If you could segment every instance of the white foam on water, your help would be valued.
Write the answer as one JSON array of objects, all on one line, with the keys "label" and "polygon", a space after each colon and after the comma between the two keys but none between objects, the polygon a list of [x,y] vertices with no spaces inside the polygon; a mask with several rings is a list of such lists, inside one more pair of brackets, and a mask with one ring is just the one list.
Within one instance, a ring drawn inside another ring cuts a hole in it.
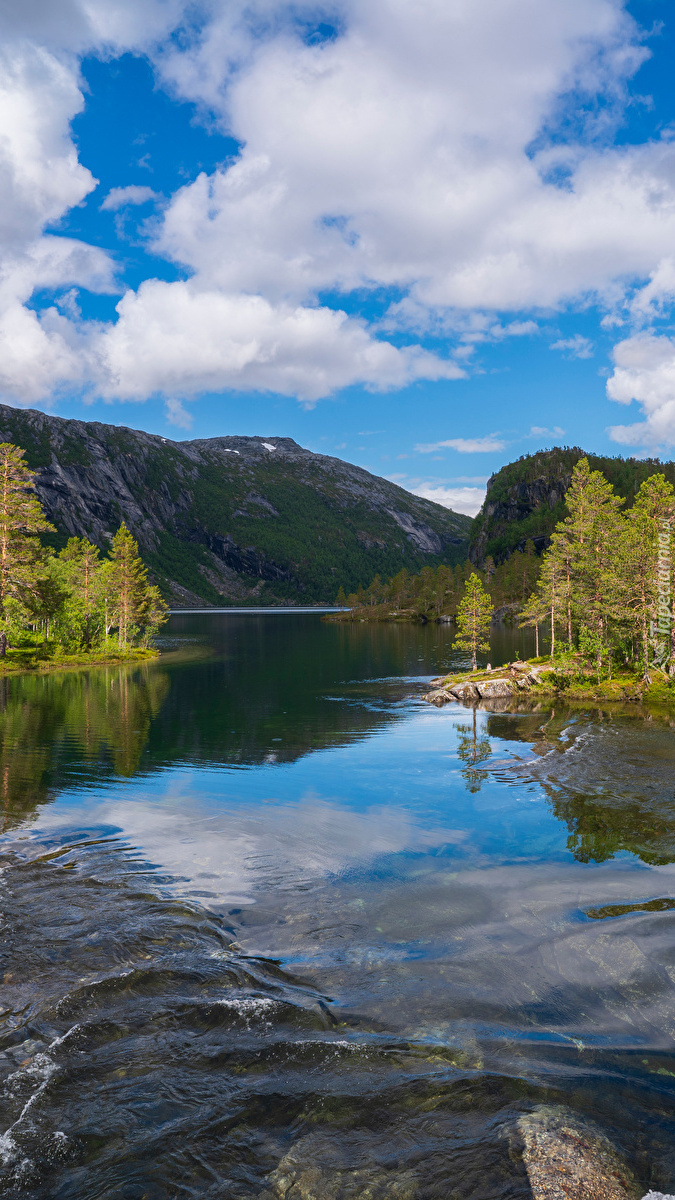
[{"label": "white foam on water", "polygon": [[278,1002],[268,998],[242,998],[237,1000],[227,999],[221,999],[217,1001],[218,1005],[235,1009],[242,1015],[247,1015],[261,1013],[265,1012],[277,1006]]},{"label": "white foam on water", "polygon": [[675,1196],[672,1194],[667,1194],[650,1190],[641,1200],[675,1200]]}]

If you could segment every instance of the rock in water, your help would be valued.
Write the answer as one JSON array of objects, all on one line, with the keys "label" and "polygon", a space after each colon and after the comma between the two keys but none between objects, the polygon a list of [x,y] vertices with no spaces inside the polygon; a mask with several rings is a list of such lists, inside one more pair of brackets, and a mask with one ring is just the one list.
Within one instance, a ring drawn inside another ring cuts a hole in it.
[{"label": "rock in water", "polygon": [[453,686],[449,690],[452,695],[461,701],[465,703],[476,701],[479,699],[479,693],[475,684],[467,681]]},{"label": "rock in water", "polygon": [[514,684],[509,679],[496,679],[496,680],[480,682],[475,685],[479,694],[482,699],[501,698],[510,696],[514,694],[515,690]]},{"label": "rock in water", "polygon": [[259,1200],[415,1200],[417,1193],[416,1183],[412,1172],[393,1165],[373,1162],[364,1163],[363,1147],[336,1139],[327,1134],[316,1133],[301,1138],[284,1157],[268,1179],[268,1189],[260,1194]]},{"label": "rock in water", "polygon": [[518,1127],[523,1139],[523,1156],[534,1200],[640,1200],[642,1190],[617,1150],[598,1128],[582,1120],[565,1107],[547,1106],[520,1118]]}]

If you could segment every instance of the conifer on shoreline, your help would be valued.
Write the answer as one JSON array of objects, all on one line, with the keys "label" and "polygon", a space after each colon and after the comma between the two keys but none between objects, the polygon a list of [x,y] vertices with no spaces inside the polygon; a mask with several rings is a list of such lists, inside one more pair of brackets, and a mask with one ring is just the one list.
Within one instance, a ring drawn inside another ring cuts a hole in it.
[{"label": "conifer on shoreline", "polygon": [[491,598],[484,588],[478,575],[474,571],[466,582],[464,596],[459,606],[457,617],[457,636],[452,648],[469,652],[472,656],[472,669],[476,671],[478,654],[489,650],[490,646],[489,637],[493,607]]},{"label": "conifer on shoreline", "polygon": [[40,543],[39,533],[56,531],[47,519],[33,487],[34,472],[24,463],[24,450],[8,442],[0,445],[0,657],[29,631],[49,645],[69,653],[106,648],[110,633],[117,633],[118,650],[148,645],[152,635],[165,622],[167,608],[157,587],[148,582],[147,571],[138,553],[138,545],[124,524],[114,537],[110,561],[102,557],[99,548],[84,538],[72,537],[58,555]]}]

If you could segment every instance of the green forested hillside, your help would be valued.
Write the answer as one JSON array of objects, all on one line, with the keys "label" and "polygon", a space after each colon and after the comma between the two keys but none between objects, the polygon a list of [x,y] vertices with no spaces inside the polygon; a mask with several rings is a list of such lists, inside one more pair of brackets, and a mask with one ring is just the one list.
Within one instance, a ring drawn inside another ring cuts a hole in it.
[{"label": "green forested hillside", "polygon": [[50,536],[57,549],[71,536],[86,537],[106,552],[114,531],[125,521],[167,599],[177,606],[276,603],[331,604],[340,583],[351,589],[368,583],[376,573],[392,575],[404,567],[411,571],[466,559],[471,520],[350,464],[303,449],[290,439],[229,437],[176,442],[134,430],[52,417],[33,411],[19,411],[0,405],[0,439],[24,447],[28,464],[36,470],[35,487],[46,514],[58,531]]},{"label": "green forested hillside", "polygon": [[587,455],[577,446],[542,451],[522,457],[504,467],[488,481],[486,500],[473,525],[471,533],[470,556],[474,563],[482,563],[490,555],[499,563],[517,548],[523,549],[528,539],[532,539],[539,552],[544,548],[556,524],[566,515],[565,494],[570,484],[574,467],[581,458],[588,457],[590,469],[600,471],[630,507],[642,483],[657,471],[664,474],[668,481],[675,484],[675,463],[651,459],[641,459]]}]

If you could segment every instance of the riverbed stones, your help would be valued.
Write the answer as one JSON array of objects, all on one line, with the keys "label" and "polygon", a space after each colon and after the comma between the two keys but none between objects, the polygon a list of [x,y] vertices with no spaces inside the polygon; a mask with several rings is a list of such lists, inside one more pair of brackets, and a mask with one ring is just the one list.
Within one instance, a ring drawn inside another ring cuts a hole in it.
[{"label": "riverbed stones", "polygon": [[618,1150],[598,1128],[562,1106],[543,1106],[519,1119],[518,1128],[523,1141],[522,1153],[530,1184],[533,1200],[640,1200],[642,1190]]}]

